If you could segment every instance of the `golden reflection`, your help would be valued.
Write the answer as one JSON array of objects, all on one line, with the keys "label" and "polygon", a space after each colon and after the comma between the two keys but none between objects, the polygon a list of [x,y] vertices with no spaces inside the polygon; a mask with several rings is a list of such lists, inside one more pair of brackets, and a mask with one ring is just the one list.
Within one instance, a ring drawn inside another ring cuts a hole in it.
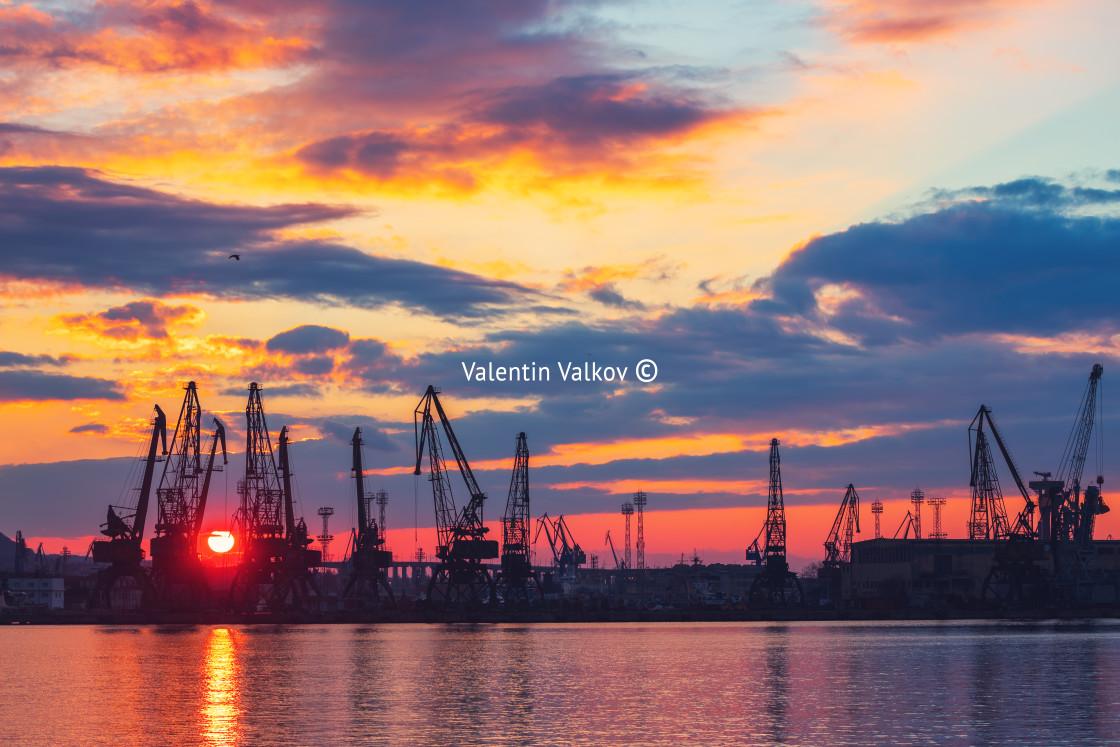
[{"label": "golden reflection", "polygon": [[204,668],[205,686],[201,717],[202,735],[207,745],[230,745],[240,743],[240,715],[238,683],[238,664],[234,632],[227,628],[217,628],[210,631],[206,644]]}]

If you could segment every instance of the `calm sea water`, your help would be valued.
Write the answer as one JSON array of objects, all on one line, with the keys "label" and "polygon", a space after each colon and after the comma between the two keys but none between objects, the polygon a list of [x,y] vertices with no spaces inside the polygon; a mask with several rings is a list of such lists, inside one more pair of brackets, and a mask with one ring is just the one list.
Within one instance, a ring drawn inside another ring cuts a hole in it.
[{"label": "calm sea water", "polygon": [[972,623],[491,625],[469,626],[43,627],[11,626],[0,629],[4,665],[0,691],[0,741],[6,744],[268,745],[371,744],[400,745],[910,745],[1120,744],[1120,623],[1093,623],[976,624]]}]

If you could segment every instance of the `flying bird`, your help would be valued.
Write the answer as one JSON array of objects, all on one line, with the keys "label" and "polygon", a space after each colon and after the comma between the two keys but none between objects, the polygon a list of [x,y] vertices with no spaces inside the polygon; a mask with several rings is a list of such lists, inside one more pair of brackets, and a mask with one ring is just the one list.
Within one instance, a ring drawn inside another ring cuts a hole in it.
[{"label": "flying bird", "polygon": [[230,254],[229,259],[240,261],[240,254]]}]

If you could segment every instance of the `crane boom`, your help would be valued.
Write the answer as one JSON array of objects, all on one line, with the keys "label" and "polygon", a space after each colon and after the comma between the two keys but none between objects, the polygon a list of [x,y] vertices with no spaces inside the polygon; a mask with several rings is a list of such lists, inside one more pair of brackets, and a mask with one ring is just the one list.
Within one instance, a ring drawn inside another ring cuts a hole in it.
[{"label": "crane boom", "polygon": [[214,428],[211,438],[211,445],[209,453],[207,466],[205,470],[203,484],[200,492],[198,509],[193,530],[193,534],[196,539],[201,532],[201,527],[208,496],[211,479],[214,468],[214,463],[217,447],[220,441],[223,458],[223,465],[228,465],[228,460],[226,444],[226,436],[224,426],[218,418],[214,417]]},{"label": "crane boom", "polygon": [[619,559],[611,538],[610,531],[608,530],[605,538],[605,542],[610,548],[612,552],[612,555],[616,565],[616,570],[621,571],[625,571],[625,565]]},{"label": "crane boom", "polygon": [[824,544],[826,551],[825,566],[839,568],[841,564],[849,562],[854,533],[860,533],[858,512],[859,497],[853,485],[849,483],[832,527]]},{"label": "crane boom", "polygon": [[1091,370],[1077,418],[1072,429],[1056,476],[1057,480],[1063,481],[1075,491],[1079,488],[1092,434],[1097,405],[1097,393],[1104,366],[1098,363]]}]

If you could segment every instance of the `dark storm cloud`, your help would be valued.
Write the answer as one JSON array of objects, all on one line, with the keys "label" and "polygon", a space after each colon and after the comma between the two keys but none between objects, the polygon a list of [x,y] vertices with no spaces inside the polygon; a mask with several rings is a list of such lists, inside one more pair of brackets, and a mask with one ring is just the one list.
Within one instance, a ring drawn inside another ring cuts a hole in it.
[{"label": "dark storm cloud", "polygon": [[[65,167],[0,168],[0,273],[13,278],[115,289],[124,288],[154,295],[182,293],[247,300],[285,298],[314,303],[374,308],[393,303],[442,316],[478,316],[536,295],[518,285],[414,261],[374,256],[346,246],[321,242],[275,242],[272,231],[355,215],[353,208],[311,203],[262,207],[222,205],[187,199],[159,191],[111,181],[94,172]],[[227,259],[230,253],[242,254],[239,262]]]},{"label": "dark storm cloud", "polygon": [[619,292],[616,285],[612,283],[607,283],[594,288],[588,291],[588,295],[594,300],[607,306],[624,309],[644,310],[645,306],[641,302],[633,299],[628,299]]},{"label": "dark storm cloud", "polygon": [[266,344],[267,351],[295,354],[323,353],[344,347],[349,343],[350,337],[348,332],[329,327],[317,325],[303,325],[278,334],[269,339]]},{"label": "dark storm cloud", "polygon": [[98,423],[89,423],[73,427],[68,432],[73,434],[90,433],[104,434],[109,432],[109,427],[106,425]]},{"label": "dark storm cloud", "polygon": [[[308,144],[296,154],[303,163],[319,171],[351,169],[382,180],[401,175],[417,176],[430,172],[452,179],[461,178],[449,170],[480,158],[497,157],[515,148],[530,148],[541,157],[564,159],[579,158],[591,163],[610,160],[619,152],[639,146],[648,139],[682,134],[728,113],[688,90],[666,81],[654,82],[652,92],[646,89],[642,76],[627,74],[598,74],[560,78],[544,84],[513,86],[473,104],[456,120],[420,130],[381,130],[337,136]],[[481,131],[476,126],[480,123],[488,126]]]},{"label": "dark storm cloud", "polygon": [[46,355],[28,355],[7,351],[0,351],[0,368],[25,368],[43,366],[64,366],[71,360],[68,356],[58,357]]},{"label": "dark storm cloud", "polygon": [[[963,203],[894,223],[865,223],[812,241],[789,257],[757,287],[768,290],[772,297],[752,303],[752,311],[765,314],[792,314],[821,321],[870,345],[888,345],[903,340],[922,341],[971,333],[1002,333],[1046,335],[1107,325],[1120,314],[1120,299],[1105,290],[1120,285],[1120,219],[1067,213],[1067,209],[1118,201],[1120,193],[1099,190],[1071,189],[1032,180],[991,187],[989,201]],[[831,285],[857,294],[840,301],[836,310],[826,316],[819,303],[818,292]]]},{"label": "dark storm cloud", "polygon": [[717,113],[712,105],[702,101],[698,95],[675,89],[661,82],[659,92],[630,92],[627,88],[645,83],[642,76],[618,73],[561,77],[541,85],[512,87],[495,95],[473,116],[479,121],[504,126],[520,132],[539,132],[560,138],[572,146],[597,146],[610,142],[622,142],[638,138],[663,136],[688,130],[711,119]]},{"label": "dark storm cloud", "polygon": [[118,383],[104,379],[45,373],[34,371],[0,371],[0,402],[71,400],[91,399],[96,400],[125,400]]}]

